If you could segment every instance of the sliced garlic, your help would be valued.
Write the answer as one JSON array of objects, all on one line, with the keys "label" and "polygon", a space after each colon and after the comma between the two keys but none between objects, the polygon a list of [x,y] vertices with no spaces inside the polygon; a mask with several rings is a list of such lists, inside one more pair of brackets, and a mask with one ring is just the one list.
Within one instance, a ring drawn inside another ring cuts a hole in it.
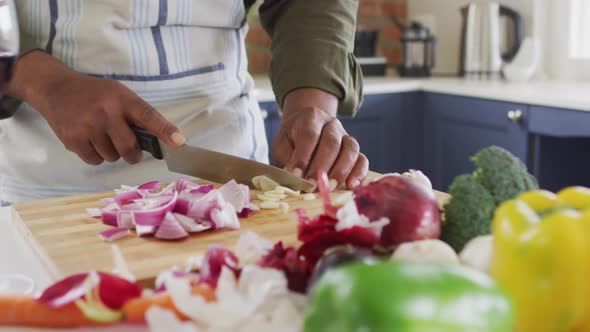
[{"label": "sliced garlic", "polygon": [[349,201],[353,199],[353,193],[349,191],[337,196],[333,201],[333,205],[338,207],[346,205]]},{"label": "sliced garlic", "polygon": [[277,187],[274,188],[276,189],[269,191],[271,192],[283,194],[285,194],[285,189],[289,189],[281,186],[277,186]]},{"label": "sliced garlic", "polygon": [[278,209],[280,206],[278,202],[269,201],[265,201],[261,203],[260,206],[263,209]]},{"label": "sliced garlic", "polygon": [[252,179],[252,182],[257,189],[264,191],[269,191],[275,189],[275,188],[280,185],[273,180],[266,176],[261,175],[263,176],[257,176]]},{"label": "sliced garlic", "polygon": [[316,198],[316,196],[312,193],[307,193],[302,196],[302,198],[304,201],[308,201],[315,200]]},{"label": "sliced garlic", "polygon": [[278,197],[276,197],[268,196],[264,194],[259,194],[258,193],[257,198],[262,201],[268,201],[277,202],[281,199]]},{"label": "sliced garlic", "polygon": [[287,195],[279,193],[278,193],[271,191],[267,191],[266,193],[265,191],[263,195],[269,197],[283,199],[287,197]]},{"label": "sliced garlic", "polygon": [[289,188],[281,186],[277,186],[274,190],[281,191],[285,194],[296,197],[300,196],[300,191],[295,191]]},{"label": "sliced garlic", "polygon": [[281,202],[279,203],[278,203],[282,209],[283,211],[283,213],[287,214],[289,211],[289,204],[285,202]]}]

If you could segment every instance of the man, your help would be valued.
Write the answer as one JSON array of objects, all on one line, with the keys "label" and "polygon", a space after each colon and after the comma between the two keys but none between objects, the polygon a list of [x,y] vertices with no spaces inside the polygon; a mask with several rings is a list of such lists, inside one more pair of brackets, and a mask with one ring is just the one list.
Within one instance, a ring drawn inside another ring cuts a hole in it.
[{"label": "man", "polygon": [[[19,110],[9,119],[0,121],[0,200],[15,201],[108,189],[123,184],[135,184],[152,179],[175,181],[180,175],[168,173],[164,163],[140,152],[130,126],[143,127],[171,146],[194,145],[266,162],[268,152],[263,123],[257,103],[252,94],[254,82],[248,74],[244,42],[247,27],[245,18],[252,1],[230,0],[18,0],[17,7],[20,23],[22,55],[17,63],[14,78],[2,103],[4,109]],[[260,7],[261,22],[272,39],[270,75],[276,97],[282,108],[283,118],[279,134],[273,145],[273,156],[277,165],[308,179],[314,179],[318,170],[327,170],[333,189],[343,184],[351,188],[359,184],[368,172],[368,160],[360,153],[357,141],[348,135],[336,118],[337,114],[354,114],[361,99],[361,72],[352,54],[358,0],[265,0]]]}]

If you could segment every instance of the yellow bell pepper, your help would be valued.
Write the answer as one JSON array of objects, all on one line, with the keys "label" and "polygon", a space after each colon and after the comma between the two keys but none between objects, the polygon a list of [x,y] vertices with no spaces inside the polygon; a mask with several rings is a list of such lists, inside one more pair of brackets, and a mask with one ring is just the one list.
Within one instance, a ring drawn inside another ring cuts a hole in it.
[{"label": "yellow bell pepper", "polygon": [[491,271],[492,275],[513,299],[516,309],[516,330],[520,332],[551,332],[590,331],[590,189],[581,187],[569,187],[555,194],[544,190],[529,191],[512,200],[504,202],[495,212],[492,228],[494,239],[494,247]]}]

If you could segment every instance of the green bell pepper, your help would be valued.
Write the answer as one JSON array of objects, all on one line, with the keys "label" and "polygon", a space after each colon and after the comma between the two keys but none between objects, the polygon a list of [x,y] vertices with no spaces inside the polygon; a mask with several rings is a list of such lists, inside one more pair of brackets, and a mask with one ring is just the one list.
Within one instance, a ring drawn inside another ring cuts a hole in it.
[{"label": "green bell pepper", "polygon": [[392,262],[384,262],[372,266],[356,263],[346,265],[327,272],[311,290],[311,298],[304,322],[304,332],[356,332],[360,331],[383,332],[512,332],[515,317],[513,304],[502,289],[487,275],[462,267],[427,264]]}]

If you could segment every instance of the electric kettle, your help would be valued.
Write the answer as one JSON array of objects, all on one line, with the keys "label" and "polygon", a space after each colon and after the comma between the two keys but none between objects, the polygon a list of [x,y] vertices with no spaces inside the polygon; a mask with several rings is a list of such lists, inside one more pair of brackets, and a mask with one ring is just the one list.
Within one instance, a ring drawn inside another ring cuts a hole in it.
[{"label": "electric kettle", "polygon": [[[500,77],[503,66],[514,58],[520,49],[524,36],[523,20],[520,14],[512,9],[494,2],[471,1],[467,6],[461,8],[463,21],[462,28],[460,71],[461,75],[468,77],[473,76],[495,78]],[[502,44],[508,44],[512,45],[507,45],[507,49],[503,50]],[[511,25],[507,22],[512,22],[512,28],[505,28]]]}]

